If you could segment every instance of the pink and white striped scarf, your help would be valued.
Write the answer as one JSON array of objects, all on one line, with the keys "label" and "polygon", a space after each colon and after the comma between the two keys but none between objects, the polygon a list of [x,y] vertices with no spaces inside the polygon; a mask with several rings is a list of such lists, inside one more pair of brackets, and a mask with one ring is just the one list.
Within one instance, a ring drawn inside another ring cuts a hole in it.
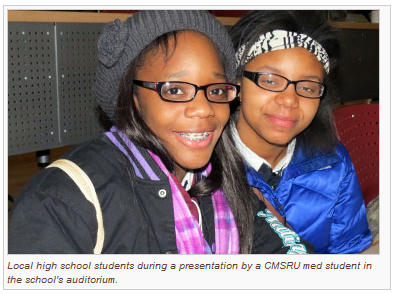
[{"label": "pink and white striped scarf", "polygon": [[[191,213],[185,202],[180,190],[171,175],[158,156],[149,151],[150,154],[168,178],[171,188],[173,200],[173,205],[175,224],[176,242],[179,254],[212,254],[212,250],[205,239],[198,223]],[[212,194],[212,199],[214,211],[215,233],[215,248],[214,250],[216,254],[239,254],[239,240],[237,227],[231,210],[222,189],[218,189]],[[208,175],[211,170],[211,163],[203,174]]]}]

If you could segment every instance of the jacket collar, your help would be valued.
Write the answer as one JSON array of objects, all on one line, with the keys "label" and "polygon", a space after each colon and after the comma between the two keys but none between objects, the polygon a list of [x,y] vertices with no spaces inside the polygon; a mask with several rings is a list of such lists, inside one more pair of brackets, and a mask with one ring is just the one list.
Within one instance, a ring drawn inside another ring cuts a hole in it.
[{"label": "jacket collar", "polygon": [[[147,219],[148,229],[153,231],[149,235],[150,241],[148,251],[158,253],[177,253],[176,236],[175,237],[174,223],[173,202],[171,190],[168,178],[159,167],[146,149],[132,142],[127,136],[113,126],[110,132],[104,133],[110,141],[124,154],[131,164],[132,168],[130,168],[131,172],[136,180],[131,182],[132,188],[137,201],[141,206],[141,211]],[[147,231],[147,228],[142,229]]]},{"label": "jacket collar", "polygon": [[305,155],[301,148],[296,148],[294,155],[288,167],[284,170],[283,175],[284,181],[313,171],[323,169],[328,169],[332,168],[332,165],[336,164],[339,160],[338,156],[334,152],[324,153],[314,153],[308,156]]},{"label": "jacket collar", "polygon": [[133,143],[126,135],[115,127],[112,127],[110,131],[105,133],[109,140],[126,156],[133,167],[133,169],[135,176],[141,179],[146,180],[158,181],[163,180],[167,180],[167,177],[153,159],[147,150],[138,145]]},{"label": "jacket collar", "polygon": [[[328,153],[315,153],[307,157],[300,148],[296,147],[294,154],[290,163],[284,170],[282,176],[281,182],[288,180],[292,178],[318,170],[330,169],[335,164],[340,161],[338,155],[332,152]],[[258,172],[255,169],[248,165],[246,165],[247,176],[250,184],[255,187],[262,188],[262,179]]]}]

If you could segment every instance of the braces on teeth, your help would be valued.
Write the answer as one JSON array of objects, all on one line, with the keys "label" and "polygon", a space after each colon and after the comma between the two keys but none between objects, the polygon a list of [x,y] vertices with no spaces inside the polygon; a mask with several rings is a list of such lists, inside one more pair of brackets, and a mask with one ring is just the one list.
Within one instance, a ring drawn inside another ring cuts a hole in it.
[{"label": "braces on teeth", "polygon": [[205,132],[203,133],[179,133],[179,135],[186,139],[194,141],[199,141],[207,139],[210,133],[209,132]]}]

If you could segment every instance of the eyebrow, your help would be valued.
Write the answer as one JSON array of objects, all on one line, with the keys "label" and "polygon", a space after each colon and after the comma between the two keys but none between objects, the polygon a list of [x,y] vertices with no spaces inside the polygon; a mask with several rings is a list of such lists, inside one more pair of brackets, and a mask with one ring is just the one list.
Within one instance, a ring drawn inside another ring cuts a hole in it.
[{"label": "eyebrow", "polygon": [[181,72],[177,72],[169,74],[167,77],[172,78],[179,78],[184,76],[189,72],[185,71],[179,71]]},{"label": "eyebrow", "polygon": [[315,79],[319,81],[320,82],[322,82],[322,79],[319,77],[314,75],[312,76],[304,76],[305,79]]},{"label": "eyebrow", "polygon": [[259,72],[263,72],[267,70],[275,72],[277,72],[279,71],[275,68],[268,66],[260,66],[262,67],[258,67],[256,70]]},{"label": "eyebrow", "polygon": [[214,77],[226,79],[226,78],[225,74],[215,73],[213,73],[213,75]]},{"label": "eyebrow", "polygon": [[[185,76],[189,73],[186,69],[185,71],[183,71],[172,73],[167,76],[169,78],[180,78]],[[217,73],[216,72],[212,73],[213,76],[217,78],[226,79],[226,78],[225,74]]]},{"label": "eyebrow", "polygon": [[[263,67],[259,67],[256,69],[259,73],[260,72],[270,71],[272,73],[279,74],[278,71],[279,73],[278,69],[268,66],[261,66]],[[317,79],[320,83],[322,79],[318,76],[314,75],[307,75],[302,77],[304,78],[302,79]]]}]

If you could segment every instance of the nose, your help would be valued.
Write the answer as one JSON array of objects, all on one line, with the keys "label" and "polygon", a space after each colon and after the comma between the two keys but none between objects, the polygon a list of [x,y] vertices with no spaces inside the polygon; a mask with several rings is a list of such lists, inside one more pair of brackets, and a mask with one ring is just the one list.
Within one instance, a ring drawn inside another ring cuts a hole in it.
[{"label": "nose", "polygon": [[185,113],[186,117],[190,117],[191,118],[195,117],[200,118],[204,118],[212,116],[215,116],[215,111],[213,105],[213,103],[209,101],[208,100],[205,95],[205,93],[203,89],[201,89],[197,91],[195,98],[191,101],[186,103]]},{"label": "nose", "polygon": [[299,104],[299,97],[297,93],[296,92],[295,84],[290,83],[286,89],[282,92],[277,92],[275,98],[276,103],[286,108],[297,108]]}]

